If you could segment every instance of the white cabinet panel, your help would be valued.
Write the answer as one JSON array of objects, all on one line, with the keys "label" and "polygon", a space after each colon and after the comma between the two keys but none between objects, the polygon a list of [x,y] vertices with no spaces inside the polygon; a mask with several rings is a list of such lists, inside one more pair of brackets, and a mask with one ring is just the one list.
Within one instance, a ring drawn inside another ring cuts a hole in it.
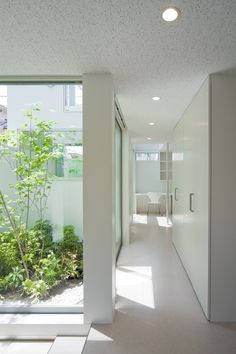
[{"label": "white cabinet panel", "polygon": [[[235,156],[236,146],[235,132],[236,128],[236,75],[229,74],[214,74],[207,79],[194,98],[175,129],[173,147],[175,153],[177,157],[183,145],[183,159],[180,165],[174,157],[173,180],[173,189],[178,188],[181,197],[179,201],[174,201],[173,207],[173,242],[188,274],[200,303],[207,317],[212,321],[236,321],[236,282],[235,278],[236,260],[235,251],[236,247],[235,222],[236,188],[235,190],[236,172]],[[190,196],[192,196],[192,204],[190,208]]]}]

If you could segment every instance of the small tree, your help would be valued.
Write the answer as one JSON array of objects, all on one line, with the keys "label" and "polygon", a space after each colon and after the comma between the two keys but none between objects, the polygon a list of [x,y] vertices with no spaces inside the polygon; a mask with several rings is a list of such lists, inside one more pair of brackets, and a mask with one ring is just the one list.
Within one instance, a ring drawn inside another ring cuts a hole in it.
[{"label": "small tree", "polygon": [[22,265],[24,269],[26,278],[30,278],[30,271],[27,262],[27,253],[26,240],[30,232],[30,215],[32,210],[37,210],[39,220],[43,225],[48,197],[51,187],[53,175],[50,171],[50,163],[61,156],[61,146],[56,143],[55,138],[52,133],[53,121],[40,121],[34,117],[36,112],[40,111],[39,105],[32,105],[30,109],[25,112],[25,115],[28,119],[28,123],[24,125],[22,130],[16,131],[6,131],[0,135],[0,158],[5,160],[16,175],[16,182],[10,186],[14,196],[12,200],[0,190],[0,213],[4,214],[5,218],[3,226],[10,231],[15,239],[20,255]]}]

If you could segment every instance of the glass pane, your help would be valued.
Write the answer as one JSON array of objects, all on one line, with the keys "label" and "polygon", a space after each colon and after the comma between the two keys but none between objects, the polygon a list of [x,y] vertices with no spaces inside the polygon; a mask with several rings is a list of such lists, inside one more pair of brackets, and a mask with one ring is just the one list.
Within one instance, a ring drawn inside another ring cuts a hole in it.
[{"label": "glass pane", "polygon": [[[59,312],[73,306],[73,311],[80,312],[83,305],[83,199],[82,195],[83,185],[83,153],[82,130],[82,112],[77,112],[71,115],[64,111],[64,104],[63,99],[65,88],[63,84],[41,85],[7,85],[8,106],[0,109],[0,313],[2,308],[19,311],[32,311],[40,309]],[[5,88],[0,85],[0,92],[5,93]]]},{"label": "glass pane", "polygon": [[7,85],[0,85],[0,96],[5,96],[6,98],[7,94]]},{"label": "glass pane", "polygon": [[158,153],[148,153],[148,159],[151,160],[156,160],[154,161],[158,160]]},{"label": "glass pane", "polygon": [[146,161],[148,159],[147,154],[148,153],[136,153],[136,160],[139,161]]},{"label": "glass pane", "polygon": [[55,167],[55,172],[54,172],[57,177],[67,177],[65,178],[81,177],[83,173],[83,157],[82,134],[81,130],[62,130],[60,131],[55,131],[54,134],[56,140],[61,146],[61,154],[59,158],[55,162],[56,166]]},{"label": "glass pane", "polygon": [[0,105],[1,105],[6,107],[7,105],[7,97],[0,96]]},{"label": "glass pane", "polygon": [[116,254],[118,254],[121,245],[122,239],[122,185],[122,134],[121,130],[119,126],[116,121],[115,132],[115,155],[116,177]]}]

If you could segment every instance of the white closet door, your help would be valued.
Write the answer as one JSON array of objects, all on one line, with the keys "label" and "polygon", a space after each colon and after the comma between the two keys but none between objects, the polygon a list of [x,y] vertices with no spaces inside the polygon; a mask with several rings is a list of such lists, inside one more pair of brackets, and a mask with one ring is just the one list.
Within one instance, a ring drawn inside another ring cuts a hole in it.
[{"label": "white closet door", "polygon": [[180,257],[187,272],[198,298],[207,317],[209,317],[208,310],[208,245],[209,241],[208,222],[208,177],[209,173],[208,162],[208,136],[209,132],[208,125],[209,91],[208,81],[206,81],[185,112],[175,131],[175,141],[174,145],[177,151],[179,131],[181,126],[183,124],[183,162],[179,165],[175,161],[174,166],[174,180],[180,191],[179,195],[181,202],[175,202],[174,207],[174,222],[173,241]]}]

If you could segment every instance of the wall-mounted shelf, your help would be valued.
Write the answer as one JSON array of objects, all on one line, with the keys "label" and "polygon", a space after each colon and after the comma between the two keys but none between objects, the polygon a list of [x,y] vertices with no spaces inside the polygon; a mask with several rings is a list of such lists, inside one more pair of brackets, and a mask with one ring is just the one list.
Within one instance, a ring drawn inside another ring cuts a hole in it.
[{"label": "wall-mounted shelf", "polygon": [[[172,154],[170,151],[167,155],[167,153],[163,151],[161,152],[160,153],[160,180],[171,180],[172,178]],[[168,179],[167,176],[167,169],[168,171]]]}]

